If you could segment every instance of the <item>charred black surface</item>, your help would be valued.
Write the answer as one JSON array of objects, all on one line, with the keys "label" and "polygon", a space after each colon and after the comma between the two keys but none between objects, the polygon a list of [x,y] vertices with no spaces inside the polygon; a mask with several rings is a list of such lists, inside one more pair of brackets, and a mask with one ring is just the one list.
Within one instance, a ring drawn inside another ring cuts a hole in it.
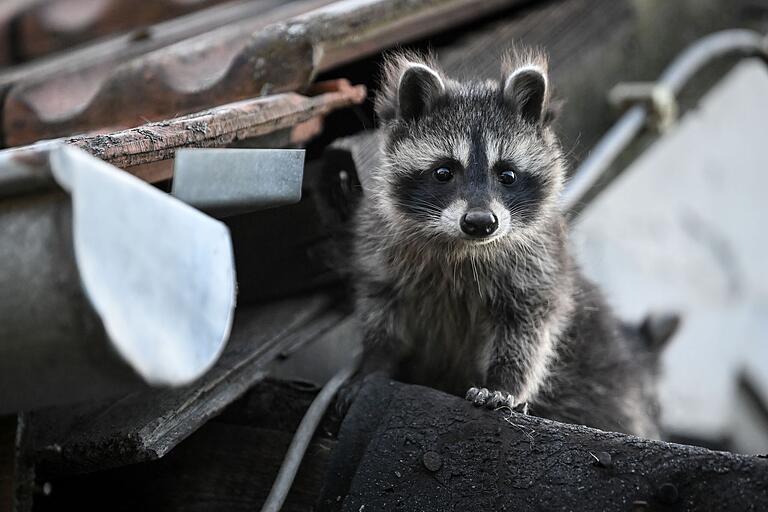
[{"label": "charred black surface", "polygon": [[[367,381],[343,423],[319,511],[396,510],[400,511],[535,510],[683,510],[765,510],[768,505],[768,459],[738,455],[562,424],[530,416],[474,408],[466,401],[424,387],[403,385],[374,376]],[[348,489],[338,481],[350,477]]]}]

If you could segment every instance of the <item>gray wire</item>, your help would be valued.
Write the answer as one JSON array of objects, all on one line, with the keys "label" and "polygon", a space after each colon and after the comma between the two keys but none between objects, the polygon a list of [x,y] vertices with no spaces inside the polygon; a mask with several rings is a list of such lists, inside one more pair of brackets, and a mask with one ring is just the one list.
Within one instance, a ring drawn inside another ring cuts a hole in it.
[{"label": "gray wire", "polygon": [[260,512],[279,512],[283,505],[291,487],[308,446],[322,418],[338,390],[356,372],[358,365],[358,359],[336,373],[323,387],[306,412],[293,438],[269,495]]}]

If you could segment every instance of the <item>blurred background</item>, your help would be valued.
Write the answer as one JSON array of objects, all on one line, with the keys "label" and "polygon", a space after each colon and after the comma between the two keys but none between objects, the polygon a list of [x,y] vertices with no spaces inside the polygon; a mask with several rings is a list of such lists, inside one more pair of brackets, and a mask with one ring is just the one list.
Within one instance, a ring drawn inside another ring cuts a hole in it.
[{"label": "blurred background", "polygon": [[[359,333],[351,312],[346,254],[350,215],[378,158],[373,101],[384,52],[400,47],[434,51],[448,76],[497,79],[500,55],[513,43],[541,47],[548,53],[554,94],[562,103],[555,122],[573,175],[568,203],[575,252],[587,275],[600,284],[621,318],[635,328],[650,318],[678,315],[680,322],[663,354],[659,387],[664,431],[669,440],[749,454],[768,453],[768,202],[768,157],[764,147],[768,128],[768,0],[0,0],[0,338],[0,511],[78,508],[174,509],[196,502],[206,509],[246,510],[262,503],[300,415],[321,386],[359,351]],[[333,423],[327,424],[286,510],[309,510],[334,441]],[[227,182],[204,156],[176,157],[182,148],[292,149],[299,162],[285,153],[226,153],[215,157],[244,181]],[[216,197],[200,198],[182,188],[181,172],[204,191],[223,186]],[[685,55],[693,66],[683,81],[662,73]],[[673,331],[664,323],[659,339]]]}]

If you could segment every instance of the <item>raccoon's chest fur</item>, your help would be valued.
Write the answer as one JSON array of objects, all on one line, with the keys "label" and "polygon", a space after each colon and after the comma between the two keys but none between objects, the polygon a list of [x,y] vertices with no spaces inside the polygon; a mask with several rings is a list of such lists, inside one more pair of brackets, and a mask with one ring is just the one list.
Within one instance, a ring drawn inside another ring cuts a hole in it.
[{"label": "raccoon's chest fur", "polygon": [[482,372],[480,366],[485,347],[489,342],[493,328],[491,315],[486,302],[481,299],[476,289],[472,292],[433,284],[425,287],[415,286],[402,291],[395,315],[395,327],[398,338],[402,341],[404,349],[396,378],[408,382],[427,385],[455,394],[463,394],[469,386],[482,384]]}]

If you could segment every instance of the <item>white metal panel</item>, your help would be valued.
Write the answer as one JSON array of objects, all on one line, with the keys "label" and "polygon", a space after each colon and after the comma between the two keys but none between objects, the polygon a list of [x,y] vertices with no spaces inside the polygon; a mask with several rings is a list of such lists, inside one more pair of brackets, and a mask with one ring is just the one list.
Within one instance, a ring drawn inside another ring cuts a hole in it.
[{"label": "white metal panel", "polygon": [[741,63],[704,97],[698,109],[688,114],[675,129],[652,146],[628,170],[583,213],[574,231],[573,240],[586,273],[600,284],[622,318],[638,320],[650,310],[675,310],[683,313],[683,327],[663,356],[664,373],[661,388],[664,424],[678,432],[714,438],[736,434],[730,402],[735,398],[735,376],[757,353],[748,347],[768,344],[768,227],[768,74],[764,64],[756,60]]}]

